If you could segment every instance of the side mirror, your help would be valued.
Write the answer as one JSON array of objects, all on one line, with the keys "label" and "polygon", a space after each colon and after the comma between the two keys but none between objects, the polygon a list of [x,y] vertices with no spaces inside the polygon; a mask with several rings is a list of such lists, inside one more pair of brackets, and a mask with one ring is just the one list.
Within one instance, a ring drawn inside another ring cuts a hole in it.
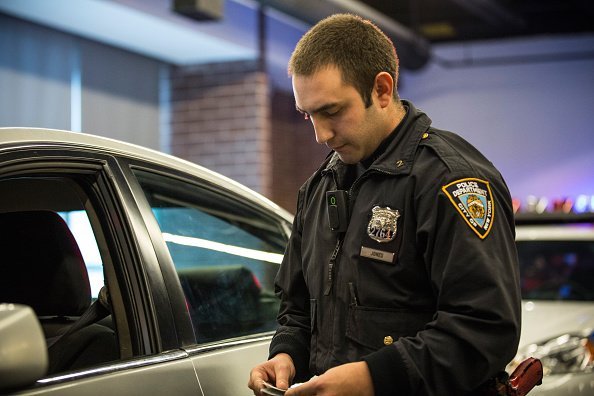
[{"label": "side mirror", "polygon": [[0,392],[25,386],[31,384],[46,375],[48,367],[48,359],[46,341],[40,324],[32,308],[25,305],[5,303],[0,303]]}]

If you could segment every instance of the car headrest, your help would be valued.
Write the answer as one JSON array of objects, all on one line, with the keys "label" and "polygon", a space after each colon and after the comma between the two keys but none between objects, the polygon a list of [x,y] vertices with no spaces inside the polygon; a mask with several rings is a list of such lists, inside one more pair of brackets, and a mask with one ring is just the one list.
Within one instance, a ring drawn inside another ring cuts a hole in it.
[{"label": "car headrest", "polygon": [[87,270],[77,243],[65,222],[57,213],[49,211],[27,211],[21,212],[0,213],[0,302],[19,303],[31,306],[38,316],[79,316],[90,306],[91,294]]}]

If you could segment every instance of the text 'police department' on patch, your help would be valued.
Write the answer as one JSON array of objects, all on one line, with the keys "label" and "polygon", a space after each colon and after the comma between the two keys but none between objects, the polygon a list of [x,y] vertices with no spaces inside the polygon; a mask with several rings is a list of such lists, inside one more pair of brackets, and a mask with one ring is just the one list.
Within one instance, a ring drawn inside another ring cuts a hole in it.
[{"label": "text 'police department' on patch", "polygon": [[495,207],[488,181],[472,178],[467,178],[455,181],[441,188],[465,221],[478,236],[482,239],[486,238],[493,224]]}]

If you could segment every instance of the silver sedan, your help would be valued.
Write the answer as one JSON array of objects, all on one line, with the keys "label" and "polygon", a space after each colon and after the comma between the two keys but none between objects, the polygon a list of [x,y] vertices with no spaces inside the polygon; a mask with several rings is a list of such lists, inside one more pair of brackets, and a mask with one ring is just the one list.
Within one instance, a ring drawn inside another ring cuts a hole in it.
[{"label": "silver sedan", "polygon": [[276,325],[277,301],[273,292],[273,280],[281,260],[290,229],[292,216],[265,198],[235,182],[189,162],[151,150],[105,138],[78,133],[42,129],[0,128],[0,240],[2,257],[0,271],[0,392],[27,395],[103,395],[107,394],[178,395],[250,395],[246,385],[250,368],[267,358],[268,345]]}]

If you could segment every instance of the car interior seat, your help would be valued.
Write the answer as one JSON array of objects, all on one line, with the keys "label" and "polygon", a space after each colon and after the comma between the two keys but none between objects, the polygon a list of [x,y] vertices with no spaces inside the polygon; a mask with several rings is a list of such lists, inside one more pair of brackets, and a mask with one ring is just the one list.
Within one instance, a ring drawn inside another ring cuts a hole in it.
[{"label": "car interior seat", "polygon": [[[67,333],[69,328],[90,308],[92,300],[88,274],[82,255],[74,237],[64,221],[57,213],[50,211],[26,211],[18,212],[0,213],[0,240],[2,255],[0,262],[0,302],[17,303],[31,306],[40,320],[49,348],[49,374],[90,366],[102,362],[118,359],[119,351],[115,332],[109,328],[93,322],[74,332]],[[56,342],[56,338],[63,337],[68,339]]]},{"label": "car interior seat", "polygon": [[241,265],[229,265],[225,266],[210,266],[178,269],[178,276],[187,299],[186,301],[194,327],[198,343],[238,336],[252,331],[261,324],[261,318],[260,289],[254,278],[253,273],[247,268]]}]

